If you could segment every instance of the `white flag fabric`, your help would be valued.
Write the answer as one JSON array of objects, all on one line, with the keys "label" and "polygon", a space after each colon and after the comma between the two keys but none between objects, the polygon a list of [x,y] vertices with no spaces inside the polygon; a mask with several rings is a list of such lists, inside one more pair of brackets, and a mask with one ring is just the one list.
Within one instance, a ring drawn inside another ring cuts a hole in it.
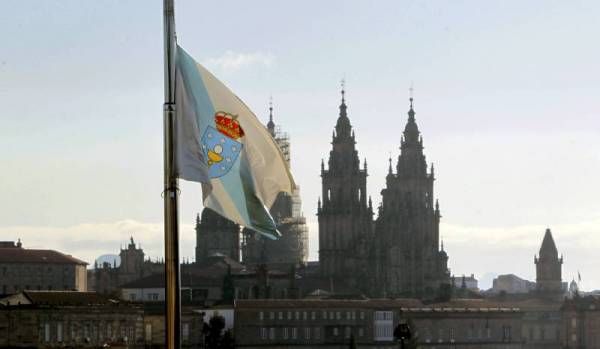
[{"label": "white flag fabric", "polygon": [[286,162],[279,148],[265,127],[245,104],[222,83],[178,46],[176,62],[176,140],[176,159],[178,178],[202,183],[204,206],[241,225],[256,231],[270,238],[276,238],[280,235],[268,209],[273,203],[280,192],[292,193],[295,184]]}]

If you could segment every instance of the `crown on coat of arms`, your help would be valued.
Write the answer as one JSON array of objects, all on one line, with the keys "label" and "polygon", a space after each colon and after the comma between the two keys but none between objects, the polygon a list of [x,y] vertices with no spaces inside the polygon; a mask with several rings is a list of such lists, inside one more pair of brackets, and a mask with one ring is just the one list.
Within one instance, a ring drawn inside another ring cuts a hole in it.
[{"label": "crown on coat of arms", "polygon": [[231,138],[236,140],[244,136],[244,132],[237,120],[237,115],[232,115],[226,112],[219,111],[215,113],[215,120],[216,126],[218,131],[227,136]]}]

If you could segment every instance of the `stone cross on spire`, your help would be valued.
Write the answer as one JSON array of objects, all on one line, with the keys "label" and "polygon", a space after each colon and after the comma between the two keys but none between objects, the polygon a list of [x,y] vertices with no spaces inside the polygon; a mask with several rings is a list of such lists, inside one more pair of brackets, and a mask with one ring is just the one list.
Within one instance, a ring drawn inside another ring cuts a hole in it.
[{"label": "stone cross on spire", "polygon": [[270,96],[269,101],[269,122],[267,123],[267,127],[269,132],[271,135],[271,136],[275,137],[275,125],[273,121],[273,100],[272,96]]}]

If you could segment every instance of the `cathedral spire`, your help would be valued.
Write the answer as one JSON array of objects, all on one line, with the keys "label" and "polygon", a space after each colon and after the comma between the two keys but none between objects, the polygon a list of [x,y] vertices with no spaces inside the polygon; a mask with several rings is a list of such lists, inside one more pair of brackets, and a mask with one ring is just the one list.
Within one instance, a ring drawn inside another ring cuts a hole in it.
[{"label": "cathedral spire", "polygon": [[545,233],[539,253],[540,259],[558,259],[558,252],[550,229],[548,227],[545,232]]},{"label": "cathedral spire", "polygon": [[272,95],[269,100],[269,122],[267,123],[267,127],[271,136],[275,137],[275,124],[273,121],[273,102]]},{"label": "cathedral spire", "polygon": [[410,103],[410,107],[408,113],[408,121],[405,127],[404,134],[404,140],[408,143],[415,143],[419,142],[419,135],[420,133],[417,125],[415,119],[415,112],[413,106],[413,97],[409,98]]},{"label": "cathedral spire", "polygon": [[341,85],[341,103],[339,109],[339,116],[335,128],[337,138],[345,139],[351,137],[351,125],[349,119],[347,115],[347,106],[345,102],[345,82],[346,81],[342,80]]},{"label": "cathedral spire", "polygon": [[392,160],[391,153],[388,160],[389,161],[388,174],[391,175],[392,173]]}]

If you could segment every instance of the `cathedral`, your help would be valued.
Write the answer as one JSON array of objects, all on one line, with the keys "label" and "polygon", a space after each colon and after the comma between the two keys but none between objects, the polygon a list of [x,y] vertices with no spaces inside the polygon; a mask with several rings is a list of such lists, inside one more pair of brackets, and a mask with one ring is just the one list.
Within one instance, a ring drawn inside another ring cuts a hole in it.
[{"label": "cathedral", "polygon": [[[391,160],[376,219],[371,197],[366,193],[368,172],[366,159],[361,163],[357,149],[357,139],[350,120],[343,87],[339,112],[332,136],[328,160],[321,163],[322,194],[319,199],[317,213],[319,233],[319,264],[313,276],[330,285],[343,285],[357,293],[380,297],[407,297],[434,298],[443,286],[451,283],[447,265],[448,259],[439,238],[440,208],[434,197],[433,186],[435,178],[433,165],[428,167],[423,150],[423,140],[416,122],[412,97],[410,101],[408,117],[400,143],[401,152],[393,169]],[[248,229],[243,229],[206,208],[196,222],[197,245],[196,261],[201,262],[217,253],[243,263],[248,269],[256,269],[262,266],[282,271],[288,271],[307,266],[308,248],[308,233],[305,219],[302,214],[299,188],[291,194],[280,193],[270,211],[282,235],[279,240],[269,240]],[[269,110],[269,120],[266,126],[290,166],[290,144],[288,136],[273,122],[273,108],[271,103]]]},{"label": "cathedral", "polygon": [[321,274],[326,277],[340,278],[361,291],[376,296],[389,296],[425,298],[434,296],[443,284],[449,284],[448,255],[440,248],[439,229],[440,213],[438,201],[434,201],[433,187],[434,175],[433,164],[428,172],[423,149],[423,141],[416,123],[412,97],[407,121],[401,141],[401,151],[394,174],[391,159],[377,219],[373,220],[372,199],[366,195],[367,169],[366,159],[361,169],[356,144],[356,139],[348,115],[343,89],[342,99],[333,137],[327,170],[323,162],[321,167],[322,187],[322,200],[318,205],[319,239],[319,258]]}]

